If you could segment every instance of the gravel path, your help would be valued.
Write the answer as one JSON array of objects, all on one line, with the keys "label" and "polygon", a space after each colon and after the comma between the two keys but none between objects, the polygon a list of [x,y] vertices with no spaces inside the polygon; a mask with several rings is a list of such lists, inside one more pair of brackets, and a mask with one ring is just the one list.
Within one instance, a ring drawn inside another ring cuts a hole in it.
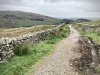
[{"label": "gravel path", "polygon": [[76,30],[71,26],[69,26],[70,30],[70,35],[66,38],[64,39],[58,44],[56,49],[54,53],[49,57],[48,58],[39,68],[34,74],[31,75],[80,75],[76,72],[75,72],[73,67],[71,67],[71,63],[68,61],[71,59],[76,58],[80,56],[81,55],[74,51],[78,49],[78,40],[81,35],[79,34],[77,30]]}]

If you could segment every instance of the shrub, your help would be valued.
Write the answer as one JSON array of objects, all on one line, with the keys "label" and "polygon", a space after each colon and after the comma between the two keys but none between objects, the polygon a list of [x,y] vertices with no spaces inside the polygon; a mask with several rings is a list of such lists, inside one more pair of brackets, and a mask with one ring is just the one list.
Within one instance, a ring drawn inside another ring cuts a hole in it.
[{"label": "shrub", "polygon": [[97,35],[100,36],[100,32],[97,32]]},{"label": "shrub", "polygon": [[15,46],[15,50],[14,51],[15,55],[17,55],[21,56],[29,53],[29,45],[25,43],[20,45]]},{"label": "shrub", "polygon": [[100,63],[96,68],[97,71],[100,72]]},{"label": "shrub", "polygon": [[[64,38],[69,34],[69,30],[68,26],[64,26],[61,30],[55,33],[49,37],[48,37],[46,42],[49,44],[55,44],[57,40],[58,41],[60,39]],[[56,39],[56,37],[57,37],[57,38]]]}]

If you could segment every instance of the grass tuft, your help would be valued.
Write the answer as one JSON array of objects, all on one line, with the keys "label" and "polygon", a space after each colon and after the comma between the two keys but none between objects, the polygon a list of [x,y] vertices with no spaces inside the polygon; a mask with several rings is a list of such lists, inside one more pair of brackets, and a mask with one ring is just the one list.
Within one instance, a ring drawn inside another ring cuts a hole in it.
[{"label": "grass tuft", "polygon": [[29,48],[30,46],[26,43],[23,44],[15,46],[14,54],[17,55],[21,56],[24,55],[28,54],[30,49]]}]

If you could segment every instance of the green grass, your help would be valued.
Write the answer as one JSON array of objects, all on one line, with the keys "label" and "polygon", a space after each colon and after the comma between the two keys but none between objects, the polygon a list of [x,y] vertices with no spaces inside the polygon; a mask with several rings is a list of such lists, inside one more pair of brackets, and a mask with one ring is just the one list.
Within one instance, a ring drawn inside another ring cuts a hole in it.
[{"label": "green grass", "polygon": [[84,35],[90,37],[97,43],[100,44],[100,36],[96,33],[88,33]]},{"label": "green grass", "polygon": [[30,47],[30,52],[29,50],[28,54],[22,56],[18,56],[16,55],[10,59],[7,63],[4,63],[0,64],[0,75],[25,75],[25,73],[27,73],[30,69],[32,65],[36,65],[36,62],[37,64],[39,60],[43,58],[43,57],[51,54],[52,53],[53,53],[55,47],[58,42],[62,39],[66,37],[69,33],[69,31],[68,26],[64,26],[61,31],[54,34],[48,37],[47,38],[46,40],[42,41],[41,42],[34,45],[35,46]]},{"label": "green grass", "polygon": [[15,49],[14,52],[15,55],[22,56],[28,54],[30,49],[30,45],[29,45],[26,43],[23,44],[14,46]]},{"label": "green grass", "polygon": [[95,43],[100,44],[100,32],[94,32],[96,31],[91,32],[81,29],[82,28],[77,28],[81,34],[87,37],[88,37],[92,38]]}]

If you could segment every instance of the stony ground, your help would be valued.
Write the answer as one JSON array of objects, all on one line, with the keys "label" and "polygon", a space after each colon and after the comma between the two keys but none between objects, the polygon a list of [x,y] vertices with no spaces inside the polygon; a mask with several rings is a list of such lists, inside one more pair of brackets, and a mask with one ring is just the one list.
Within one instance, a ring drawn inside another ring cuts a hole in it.
[{"label": "stony ground", "polygon": [[40,66],[35,73],[31,74],[34,75],[81,75],[77,73],[79,72],[75,72],[74,68],[72,67],[70,61],[69,63],[70,59],[78,58],[76,57],[82,56],[76,52],[78,48],[78,44],[79,46],[78,41],[80,36],[82,36],[77,32],[79,31],[75,30],[72,26],[69,26],[70,30],[70,35],[64,39],[58,44],[54,53],[46,59],[46,61],[41,65]]}]

